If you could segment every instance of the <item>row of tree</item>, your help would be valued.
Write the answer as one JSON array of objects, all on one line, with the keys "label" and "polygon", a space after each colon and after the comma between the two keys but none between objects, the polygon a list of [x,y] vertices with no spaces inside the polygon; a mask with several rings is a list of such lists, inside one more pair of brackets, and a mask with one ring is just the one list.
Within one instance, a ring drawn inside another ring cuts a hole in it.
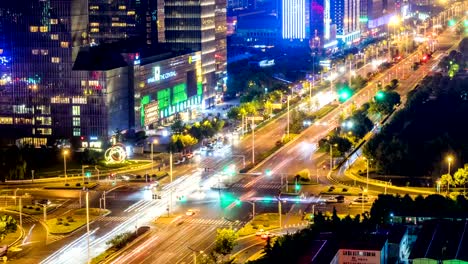
[{"label": "row of tree", "polygon": [[168,150],[174,152],[183,152],[189,149],[200,141],[206,138],[210,138],[214,136],[224,128],[225,122],[224,120],[217,118],[210,119],[206,118],[200,122],[196,122],[191,125],[185,124],[180,120],[176,120],[171,126],[172,134],[171,141],[168,147]]},{"label": "row of tree", "polygon": [[363,152],[366,157],[373,160],[378,171],[384,174],[403,175],[435,175],[439,177],[446,168],[445,156],[449,153],[455,153],[458,162],[468,159],[468,139],[459,124],[468,114],[468,80],[460,78],[451,79],[440,75],[434,75],[423,80],[419,87],[408,94],[407,104],[404,109],[395,114],[391,122],[383,127],[380,133],[375,136],[365,145]]},{"label": "row of tree", "polygon": [[[458,196],[457,200],[453,200],[439,195],[430,195],[425,198],[419,196],[413,199],[408,195],[403,196],[383,195],[379,195],[372,206],[370,213],[366,212],[364,214],[353,217],[349,215],[341,219],[339,218],[335,209],[330,216],[325,215],[321,212],[316,213],[314,217],[314,223],[307,228],[292,234],[287,234],[277,238],[273,244],[268,241],[264,248],[265,254],[257,260],[249,262],[250,264],[277,263],[298,263],[307,258],[309,261],[313,256],[308,255],[311,247],[314,240],[321,240],[320,236],[326,233],[333,239],[329,239],[327,243],[338,243],[343,240],[348,240],[351,238],[368,238],[379,229],[383,231],[389,230],[389,225],[395,223],[397,216],[404,220],[406,215],[407,217],[419,216],[439,218],[464,218],[468,216],[468,200],[463,196]],[[330,252],[332,257],[337,252]]]}]

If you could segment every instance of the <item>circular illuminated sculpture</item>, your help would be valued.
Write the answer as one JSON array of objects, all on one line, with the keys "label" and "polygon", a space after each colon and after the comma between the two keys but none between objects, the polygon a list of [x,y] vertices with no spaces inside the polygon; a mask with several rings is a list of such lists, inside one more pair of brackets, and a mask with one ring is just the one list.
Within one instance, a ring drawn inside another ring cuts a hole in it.
[{"label": "circular illuminated sculpture", "polygon": [[106,161],[110,163],[120,163],[124,162],[127,156],[127,154],[125,148],[122,144],[117,144],[107,149],[104,155]]}]

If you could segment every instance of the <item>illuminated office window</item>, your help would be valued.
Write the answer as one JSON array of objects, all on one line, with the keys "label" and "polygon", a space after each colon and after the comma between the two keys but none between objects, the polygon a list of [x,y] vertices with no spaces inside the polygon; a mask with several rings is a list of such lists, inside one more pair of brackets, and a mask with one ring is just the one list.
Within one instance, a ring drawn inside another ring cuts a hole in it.
[{"label": "illuminated office window", "polygon": [[38,55],[39,54],[39,50],[37,49],[32,49],[32,54],[34,55]]},{"label": "illuminated office window", "polygon": [[59,38],[58,34],[51,34],[51,39],[54,40],[58,40]]},{"label": "illuminated office window", "polygon": [[63,41],[61,43],[61,47],[64,48],[68,48],[69,46],[69,42]]},{"label": "illuminated office window", "polygon": [[42,33],[48,32],[48,27],[46,26],[40,26],[40,32],[44,32]]},{"label": "illuminated office window", "polygon": [[80,117],[73,117],[73,126],[79,127],[80,125]]},{"label": "illuminated office window", "polygon": [[73,105],[75,106],[72,106],[72,115],[75,116],[80,116],[80,108],[79,104],[78,106]]},{"label": "illuminated office window", "polygon": [[30,32],[38,32],[39,29],[38,26],[30,26]]},{"label": "illuminated office window", "polygon": [[50,19],[50,24],[54,25],[58,24],[58,19]]},{"label": "illuminated office window", "polygon": [[60,58],[58,57],[52,57],[51,60],[52,63],[60,63]]},{"label": "illuminated office window", "polygon": [[44,49],[41,49],[40,53],[42,53],[40,54],[44,56],[48,55],[48,50]]},{"label": "illuminated office window", "polygon": [[73,128],[73,136],[81,136],[81,130],[78,126],[78,128],[74,127],[76,128]]},{"label": "illuminated office window", "polygon": [[119,10],[126,10],[126,6],[124,5],[120,5],[119,8]]}]

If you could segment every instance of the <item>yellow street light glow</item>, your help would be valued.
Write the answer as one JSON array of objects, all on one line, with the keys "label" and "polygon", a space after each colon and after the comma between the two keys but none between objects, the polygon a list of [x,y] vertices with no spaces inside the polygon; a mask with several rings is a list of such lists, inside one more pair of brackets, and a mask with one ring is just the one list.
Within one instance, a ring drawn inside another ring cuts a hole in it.
[{"label": "yellow street light glow", "polygon": [[69,152],[67,151],[69,150],[64,150],[63,153],[64,156],[67,156]]},{"label": "yellow street light glow", "polygon": [[153,142],[153,144],[158,144],[158,140],[156,139],[154,139]]},{"label": "yellow street light glow", "polygon": [[392,16],[390,19],[389,24],[392,25],[398,25],[400,22],[400,20],[398,16]]},{"label": "yellow street light glow", "polygon": [[448,156],[447,159],[447,160],[450,164],[453,160],[453,157],[452,156]]}]

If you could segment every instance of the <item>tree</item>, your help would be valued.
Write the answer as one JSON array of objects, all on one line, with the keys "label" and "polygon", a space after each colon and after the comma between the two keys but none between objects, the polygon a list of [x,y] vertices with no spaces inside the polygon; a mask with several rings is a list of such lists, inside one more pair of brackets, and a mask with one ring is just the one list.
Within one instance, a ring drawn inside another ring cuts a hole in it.
[{"label": "tree", "polygon": [[390,87],[392,90],[397,88],[399,83],[398,79],[392,79],[390,83]]},{"label": "tree", "polygon": [[443,174],[440,179],[441,185],[442,187],[447,186],[447,192],[449,192],[449,186],[452,185],[452,186],[454,185],[454,181],[451,175],[449,174]]},{"label": "tree", "polygon": [[227,255],[231,253],[237,243],[238,233],[231,229],[218,229],[217,232],[217,236],[215,241],[214,250],[216,252],[223,255]]},{"label": "tree", "polygon": [[171,126],[171,130],[173,134],[179,134],[184,132],[185,130],[185,126],[181,119],[177,119]]},{"label": "tree", "polygon": [[241,118],[240,112],[240,108],[238,107],[233,107],[227,112],[227,116],[229,119],[236,120],[240,118]]},{"label": "tree", "polygon": [[464,168],[460,168],[455,172],[453,177],[454,181],[454,182],[457,186],[461,186],[466,187],[466,183],[468,182],[468,172],[467,167],[468,167],[466,163]]},{"label": "tree", "polygon": [[394,107],[401,102],[401,98],[399,94],[397,92],[391,91],[382,91],[383,94],[382,99],[377,99],[373,102],[371,102],[370,106],[369,111],[373,113],[379,113],[384,115],[388,115],[392,112]]},{"label": "tree", "polygon": [[15,219],[9,215],[4,215],[0,216],[0,241],[4,239],[7,234],[15,232],[17,229],[17,224]]}]

